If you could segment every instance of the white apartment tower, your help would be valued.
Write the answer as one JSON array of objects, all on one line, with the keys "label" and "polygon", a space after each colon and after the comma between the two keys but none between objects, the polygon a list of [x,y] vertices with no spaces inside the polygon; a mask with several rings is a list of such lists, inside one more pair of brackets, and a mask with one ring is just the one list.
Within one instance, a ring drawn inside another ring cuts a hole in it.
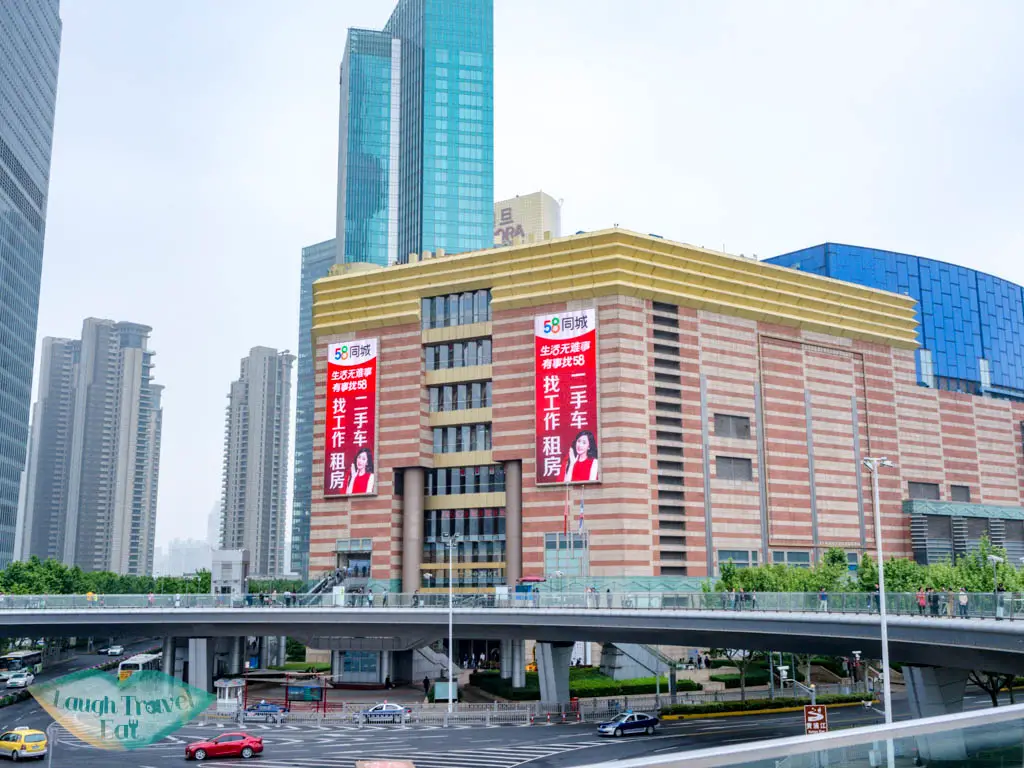
[{"label": "white apartment tower", "polygon": [[35,405],[22,503],[21,557],[56,558],[87,571],[106,570],[133,575],[150,575],[153,566],[162,419],[161,396],[163,387],[152,382],[153,351],[146,348],[151,327],[134,323],[91,318],[84,321],[81,340],[44,338],[38,399]]},{"label": "white apartment tower", "polygon": [[251,561],[251,573],[261,576],[276,576],[285,573],[285,537],[291,378],[295,357],[288,352],[265,347],[254,347],[241,362],[239,379],[230,385],[226,420],[220,545],[227,550],[249,550]]},{"label": "white apartment tower", "polygon": [[512,245],[515,242],[528,243],[561,237],[561,202],[542,191],[530,193],[494,203],[494,245]]}]

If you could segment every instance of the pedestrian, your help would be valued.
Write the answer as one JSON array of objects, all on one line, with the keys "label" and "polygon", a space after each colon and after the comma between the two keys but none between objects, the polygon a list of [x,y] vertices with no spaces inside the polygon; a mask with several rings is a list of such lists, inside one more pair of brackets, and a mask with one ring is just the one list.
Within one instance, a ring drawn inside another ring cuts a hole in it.
[{"label": "pedestrian", "polygon": [[388,597],[389,593],[388,588],[385,587],[383,593],[383,599],[382,603],[383,607],[387,607],[388,605]]},{"label": "pedestrian", "polygon": [[966,619],[968,615],[968,608],[969,598],[968,594],[962,585],[959,590],[958,603],[958,612],[960,617]]},{"label": "pedestrian", "polygon": [[607,608],[612,608],[612,594],[610,588],[606,589],[606,598]]},{"label": "pedestrian", "polygon": [[425,697],[429,697],[430,686],[430,682],[429,677],[425,675],[422,681],[423,688]]},{"label": "pedestrian", "polygon": [[827,612],[828,610],[828,594],[825,588],[823,586],[819,592],[819,610]]},{"label": "pedestrian", "polygon": [[729,604],[731,609],[736,610],[736,592],[735,588],[731,588],[729,592]]},{"label": "pedestrian", "polygon": [[422,598],[418,589],[413,592],[413,606],[417,608],[421,606],[422,602]]},{"label": "pedestrian", "polygon": [[181,596],[180,594],[176,594],[174,600],[174,607],[176,608],[180,608],[181,606]]},{"label": "pedestrian", "polygon": [[926,599],[925,592],[923,587],[919,587],[919,589],[917,592],[916,597],[919,613],[919,615],[923,615],[925,607]]},{"label": "pedestrian", "polygon": [[278,594],[276,589],[275,588],[272,592],[271,599],[272,604],[276,606],[278,603]]},{"label": "pedestrian", "polygon": [[151,609],[154,605],[155,598],[153,593],[149,593],[148,596],[148,604]]},{"label": "pedestrian", "polygon": [[391,690],[393,686],[391,680],[390,675],[387,675],[384,684],[385,686],[385,690]]},{"label": "pedestrian", "polygon": [[374,600],[372,587],[368,587],[366,591],[366,603],[367,607],[374,607]]},{"label": "pedestrian", "polygon": [[699,653],[697,656],[696,665],[698,670],[699,670],[703,668],[703,661],[702,657]]},{"label": "pedestrian", "polygon": [[285,590],[284,595],[285,607],[291,607],[292,601],[292,594],[290,590]]},{"label": "pedestrian", "polygon": [[756,592],[752,590],[749,594],[749,599],[751,603],[751,610],[757,610],[757,601]]},{"label": "pedestrian", "polygon": [[1006,590],[1004,585],[999,584],[996,591],[996,619],[1001,621],[1004,616],[1005,594]]},{"label": "pedestrian", "polygon": [[876,583],[873,594],[872,593],[873,607],[875,612],[880,612],[880,587],[878,583]]},{"label": "pedestrian", "polygon": [[711,667],[711,662],[709,654],[705,654],[704,659],[704,665],[705,669],[710,669]]},{"label": "pedestrian", "polygon": [[929,606],[931,617],[938,617],[939,613],[939,609],[940,595],[935,589],[930,587],[929,590]]},{"label": "pedestrian", "polygon": [[486,656],[484,652],[481,652],[480,657],[480,666],[482,667],[486,666]]}]

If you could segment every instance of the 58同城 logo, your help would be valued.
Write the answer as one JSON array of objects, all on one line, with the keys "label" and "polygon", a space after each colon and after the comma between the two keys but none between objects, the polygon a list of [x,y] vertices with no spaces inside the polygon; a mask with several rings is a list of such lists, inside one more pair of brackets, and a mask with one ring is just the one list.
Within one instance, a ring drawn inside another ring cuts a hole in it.
[{"label": "58\u540c\u57ce logo", "polygon": [[544,319],[542,329],[545,335],[551,334],[556,335],[563,332],[568,332],[585,331],[589,329],[588,316],[584,313],[573,315],[568,315],[561,318],[557,317],[552,317],[549,319]]}]

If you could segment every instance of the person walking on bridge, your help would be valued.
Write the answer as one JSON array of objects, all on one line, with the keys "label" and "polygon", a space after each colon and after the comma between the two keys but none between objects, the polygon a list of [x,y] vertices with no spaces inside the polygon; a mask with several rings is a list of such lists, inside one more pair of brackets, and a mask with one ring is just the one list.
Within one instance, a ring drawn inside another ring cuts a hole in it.
[{"label": "person walking on bridge", "polygon": [[958,598],[958,612],[960,617],[966,619],[968,616],[969,595],[964,587],[960,587]]},{"label": "person walking on bridge", "polygon": [[916,598],[919,612],[919,615],[923,615],[925,610],[926,600],[925,592],[923,587],[920,587],[916,594]]},{"label": "person walking on bridge", "polygon": [[828,612],[828,594],[825,588],[823,586],[819,592],[819,610],[821,611]]}]

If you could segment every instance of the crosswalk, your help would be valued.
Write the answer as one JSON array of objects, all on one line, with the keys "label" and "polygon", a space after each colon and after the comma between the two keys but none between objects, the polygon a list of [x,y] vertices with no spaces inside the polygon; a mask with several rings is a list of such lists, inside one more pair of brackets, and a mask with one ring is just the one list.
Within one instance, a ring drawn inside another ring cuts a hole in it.
[{"label": "crosswalk", "polygon": [[414,763],[417,768],[511,768],[534,761],[600,745],[606,742],[594,740],[566,743],[552,743],[494,747],[482,747],[431,752],[409,748],[383,749],[379,746],[362,749],[346,749],[344,754],[328,755],[284,757],[281,749],[265,752],[260,761],[261,768],[355,768],[357,761],[378,759],[396,761],[406,760]]}]

